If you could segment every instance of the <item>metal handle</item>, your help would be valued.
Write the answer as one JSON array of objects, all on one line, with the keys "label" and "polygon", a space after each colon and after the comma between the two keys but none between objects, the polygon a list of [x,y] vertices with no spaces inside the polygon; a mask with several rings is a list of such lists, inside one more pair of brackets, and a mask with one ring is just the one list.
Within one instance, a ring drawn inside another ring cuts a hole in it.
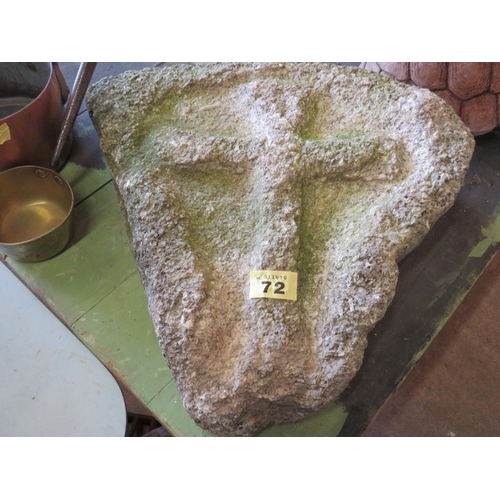
[{"label": "metal handle", "polygon": [[52,62],[52,66],[60,87],[62,102],[64,105],[67,101],[70,93],[70,91],[63,74],[57,62]]},{"label": "metal handle", "polygon": [[59,164],[63,152],[71,133],[82,102],[96,66],[97,62],[82,62],[79,68],[72,91],[66,106],[63,122],[60,134],[58,138],[54,154],[51,163],[51,169],[58,171],[63,167]]}]

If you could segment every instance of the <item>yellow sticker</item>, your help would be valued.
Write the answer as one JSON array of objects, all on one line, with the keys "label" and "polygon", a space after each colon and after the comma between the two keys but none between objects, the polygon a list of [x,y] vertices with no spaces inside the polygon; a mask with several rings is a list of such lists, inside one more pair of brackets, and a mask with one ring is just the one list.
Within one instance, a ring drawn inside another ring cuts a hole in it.
[{"label": "yellow sticker", "polygon": [[4,123],[0,124],[0,145],[7,141],[11,139],[10,131],[9,127],[7,123]]},{"label": "yellow sticker", "polygon": [[250,271],[250,298],[268,298],[290,300],[297,301],[297,272],[262,270],[260,271]]}]

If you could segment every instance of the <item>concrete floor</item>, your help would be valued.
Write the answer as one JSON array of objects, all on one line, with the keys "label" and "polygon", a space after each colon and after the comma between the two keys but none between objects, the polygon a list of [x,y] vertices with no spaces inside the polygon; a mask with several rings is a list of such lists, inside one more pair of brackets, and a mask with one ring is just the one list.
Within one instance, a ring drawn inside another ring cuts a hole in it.
[{"label": "concrete floor", "polygon": [[364,436],[500,436],[500,252],[493,259],[476,282],[460,306],[398,389],[379,412],[365,431]]}]

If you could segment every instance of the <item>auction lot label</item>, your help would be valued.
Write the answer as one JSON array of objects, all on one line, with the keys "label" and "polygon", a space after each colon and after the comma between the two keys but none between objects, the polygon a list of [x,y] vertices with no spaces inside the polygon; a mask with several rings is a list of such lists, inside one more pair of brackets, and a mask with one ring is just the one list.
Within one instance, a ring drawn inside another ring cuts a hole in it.
[{"label": "auction lot label", "polygon": [[250,298],[264,298],[290,300],[297,301],[297,272],[261,270],[262,271],[250,271]]}]

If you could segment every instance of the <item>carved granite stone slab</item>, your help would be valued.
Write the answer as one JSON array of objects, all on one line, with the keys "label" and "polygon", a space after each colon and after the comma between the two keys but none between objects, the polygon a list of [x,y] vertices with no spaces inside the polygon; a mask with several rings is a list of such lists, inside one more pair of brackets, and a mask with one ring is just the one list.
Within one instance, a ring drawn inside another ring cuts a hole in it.
[{"label": "carved granite stone slab", "polygon": [[[185,408],[198,425],[220,435],[250,435],[271,424],[298,420],[338,397],[361,366],[368,333],[383,316],[394,294],[398,273],[397,262],[420,242],[434,222],[454,203],[475,146],[470,132],[446,103],[427,90],[406,86],[369,71],[323,64],[268,64],[175,65],[164,69],[148,69],[101,80],[88,91],[88,105],[116,185],[161,348],[173,374]],[[298,300],[249,299],[249,274],[253,269],[298,272]]]}]

